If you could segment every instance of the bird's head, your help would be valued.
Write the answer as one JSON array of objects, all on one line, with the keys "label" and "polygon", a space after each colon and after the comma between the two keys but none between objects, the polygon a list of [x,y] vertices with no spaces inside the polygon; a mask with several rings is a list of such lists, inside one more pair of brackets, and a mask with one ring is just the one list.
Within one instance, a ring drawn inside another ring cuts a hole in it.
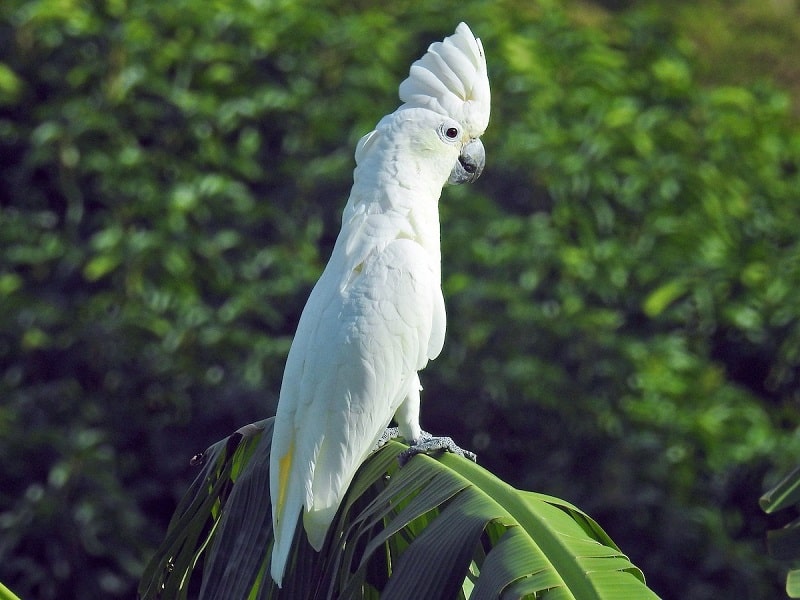
[{"label": "bird's head", "polygon": [[480,39],[476,38],[465,23],[460,23],[453,34],[442,41],[431,44],[423,57],[412,64],[408,78],[400,84],[399,94],[404,103],[399,110],[414,108],[424,108],[443,117],[437,131],[443,142],[456,146],[460,149],[446,183],[457,184],[476,181],[485,166],[485,150],[480,139],[488,124],[490,112],[490,92],[485,55]]},{"label": "bird's head", "polygon": [[395,175],[407,184],[439,182],[443,185],[475,182],[485,167],[485,150],[480,138],[488,125],[490,112],[490,93],[485,56],[482,45],[466,24],[460,23],[454,34],[430,45],[424,56],[412,64],[408,77],[400,84],[399,95],[403,103],[398,109],[381,120],[374,131],[363,137],[356,150],[356,160],[359,165],[366,165],[371,158],[393,161],[391,147],[403,150],[404,161],[394,161]]}]

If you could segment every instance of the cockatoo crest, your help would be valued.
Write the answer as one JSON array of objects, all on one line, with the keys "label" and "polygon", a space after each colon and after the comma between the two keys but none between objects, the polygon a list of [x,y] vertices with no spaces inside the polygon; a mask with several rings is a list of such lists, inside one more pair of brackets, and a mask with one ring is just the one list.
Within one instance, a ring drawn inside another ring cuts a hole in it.
[{"label": "cockatoo crest", "polygon": [[408,78],[400,84],[399,97],[405,104],[399,108],[420,107],[429,109],[460,122],[466,127],[471,137],[479,137],[485,130],[488,124],[490,111],[490,92],[486,61],[481,41],[473,35],[469,27],[463,22],[457,26],[454,34],[430,45],[426,54],[412,64]]}]

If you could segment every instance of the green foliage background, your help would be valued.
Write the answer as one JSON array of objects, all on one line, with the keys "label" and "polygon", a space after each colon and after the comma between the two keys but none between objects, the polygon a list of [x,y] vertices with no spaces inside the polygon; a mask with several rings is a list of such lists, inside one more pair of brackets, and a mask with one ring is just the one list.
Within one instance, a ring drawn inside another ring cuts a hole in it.
[{"label": "green foliage background", "polygon": [[[485,137],[489,166],[477,185],[446,190],[441,201],[444,286],[450,320],[445,352],[425,372],[424,425],[478,451],[481,463],[514,485],[570,500],[596,518],[664,598],[768,598],[782,595],[784,567],[764,556],[763,537],[775,520],[761,515],[757,500],[764,488],[796,462],[800,352],[800,245],[798,100],[780,90],[790,62],[770,62],[747,52],[755,48],[789,57],[799,38],[796,2],[766,3],[757,15],[742,2],[676,3],[674,9],[634,5],[512,1],[353,3],[267,0],[157,3],[140,0],[9,0],[0,5],[0,503],[0,579],[24,598],[128,598],[176,503],[193,476],[187,458],[242,425],[273,414],[284,358],[305,299],[329,254],[350,184],[355,142],[397,104],[396,87],[425,47],[465,19],[485,42],[493,88],[493,118]],[[723,17],[750,36],[726,41],[729,30],[715,24]],[[753,39],[770,38],[767,51]]]}]

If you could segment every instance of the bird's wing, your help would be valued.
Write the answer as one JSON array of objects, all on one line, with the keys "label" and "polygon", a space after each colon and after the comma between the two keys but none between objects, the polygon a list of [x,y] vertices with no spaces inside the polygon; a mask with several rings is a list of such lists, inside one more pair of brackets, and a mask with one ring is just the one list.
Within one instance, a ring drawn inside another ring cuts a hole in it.
[{"label": "bird's wing", "polygon": [[284,552],[284,564],[273,564],[273,573],[282,572],[301,506],[306,505],[304,523],[311,545],[319,550],[332,518],[355,473],[416,381],[414,374],[426,364],[430,351],[430,333],[441,294],[426,252],[415,242],[407,239],[395,239],[368,254],[363,262],[355,266],[352,276],[343,290],[340,285],[339,270],[333,259],[309,298],[288,358],[280,398],[272,452],[278,468],[271,471],[271,485],[277,516],[275,553]]},{"label": "bird's wing", "polygon": [[[367,255],[376,250],[381,250],[398,238],[413,237],[413,230],[404,214],[365,214],[365,205],[360,205],[351,212],[343,226],[342,240],[346,242],[343,250],[348,265],[343,271],[344,275],[339,282],[342,287],[348,286],[357,272],[356,266],[362,263]],[[440,354],[444,344],[446,328],[446,311],[439,278],[433,278],[432,283],[435,289],[431,327],[426,357],[432,361]],[[358,231],[345,233],[349,227]],[[425,261],[431,261],[428,256]]]}]

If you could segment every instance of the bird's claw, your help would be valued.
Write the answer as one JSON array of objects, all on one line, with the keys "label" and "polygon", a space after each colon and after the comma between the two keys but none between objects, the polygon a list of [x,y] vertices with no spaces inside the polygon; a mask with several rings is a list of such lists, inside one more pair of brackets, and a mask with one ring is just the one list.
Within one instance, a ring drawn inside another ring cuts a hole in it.
[{"label": "bird's claw", "polygon": [[400,437],[399,428],[397,427],[387,427],[378,439],[375,445],[372,450],[372,452],[375,452],[381,448],[394,438]]},{"label": "bird's claw", "polygon": [[442,451],[447,451],[476,462],[477,458],[475,453],[461,448],[449,437],[437,437],[433,436],[429,433],[423,431],[419,440],[413,443],[410,447],[399,454],[398,459],[401,467],[405,465],[412,457],[418,454],[429,454]]}]

